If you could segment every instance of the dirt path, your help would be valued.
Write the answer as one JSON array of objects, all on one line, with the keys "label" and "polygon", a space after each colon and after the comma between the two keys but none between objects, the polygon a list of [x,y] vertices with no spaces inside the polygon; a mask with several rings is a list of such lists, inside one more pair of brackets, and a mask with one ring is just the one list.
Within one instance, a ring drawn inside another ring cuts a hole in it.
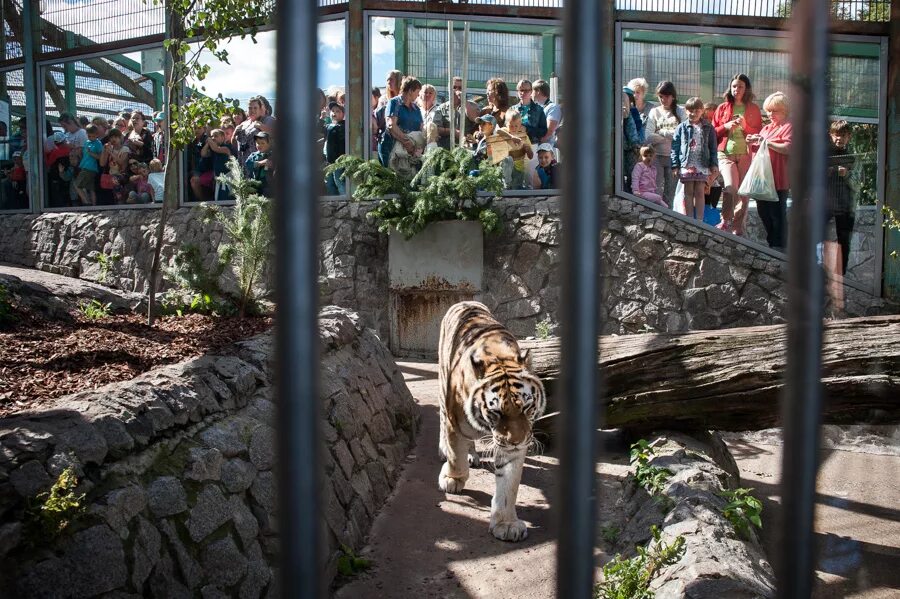
[{"label": "dirt path", "polygon": [[[551,504],[557,492],[558,462],[552,449],[547,454],[527,457],[518,499],[518,515],[529,524],[529,538],[516,544],[498,541],[488,531],[489,508],[494,486],[492,471],[481,469],[473,470],[463,495],[445,496],[436,485],[441,463],[437,455],[438,421],[436,364],[403,362],[398,364],[413,395],[420,404],[421,422],[418,442],[391,498],[376,519],[370,534],[370,543],[361,554],[375,563],[371,571],[343,585],[334,595],[340,599],[440,598],[547,599],[555,596],[555,539],[558,532]],[[844,451],[829,451],[820,479],[818,540],[824,547],[818,598],[850,596],[874,599],[900,596],[900,488],[900,457],[871,455]],[[774,530],[779,502],[777,485],[780,448],[755,441],[728,441],[741,470],[743,485],[756,488],[766,504],[764,523],[767,532]],[[612,509],[620,480],[628,471],[624,444],[612,459],[598,465],[600,510]],[[775,534],[763,536],[771,553],[779,539]]]}]

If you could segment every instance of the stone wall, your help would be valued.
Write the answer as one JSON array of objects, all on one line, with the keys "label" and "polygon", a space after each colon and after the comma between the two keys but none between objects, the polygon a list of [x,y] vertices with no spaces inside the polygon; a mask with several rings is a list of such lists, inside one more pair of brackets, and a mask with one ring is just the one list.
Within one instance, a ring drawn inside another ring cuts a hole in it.
[{"label": "stone wall", "polygon": [[[872,287],[874,279],[875,261],[877,214],[875,206],[858,206],[856,213],[856,219],[851,240],[851,249],[846,277],[850,280],[867,287]],[[761,244],[766,245],[765,231],[755,206],[755,202],[751,201],[751,207],[748,213],[747,237]],[[830,240],[837,240],[833,224],[827,231]]]},{"label": "stone wall", "polygon": [[[602,279],[608,298],[602,309],[605,333],[622,333],[652,330],[670,332],[778,323],[783,321],[786,297],[786,262],[770,252],[629,199],[611,198],[608,202],[608,228],[600,234],[602,246]],[[92,280],[100,278],[100,268],[93,257],[98,252],[123,256],[110,271],[106,283],[127,290],[144,291],[152,248],[150,244],[159,214],[143,209],[82,213],[51,213],[39,215],[7,215],[0,218],[0,254],[5,261]],[[485,238],[482,299],[518,336],[534,335],[537,322],[547,319],[557,323],[561,272],[559,201],[558,197],[507,197],[495,204],[503,214],[503,231]],[[319,281],[322,303],[345,306],[358,312],[367,326],[374,328],[382,339],[390,339],[390,286],[387,266],[388,240],[365,218],[374,203],[324,199],[320,205],[320,250]],[[199,208],[180,208],[172,216],[166,235],[171,242],[196,244],[211,260],[223,236],[218,225],[201,223]],[[832,315],[858,316],[886,311],[883,301],[855,288],[837,284],[844,296],[843,303],[829,306]],[[262,281],[263,291],[272,289],[271,274]]]},{"label": "stone wall", "polygon": [[[233,354],[205,357],[152,371],[129,381],[65,397],[42,406],[40,410],[0,420],[0,586],[9,597],[191,597],[278,597],[273,564],[278,552],[274,432],[276,409],[272,401],[272,338],[266,334],[235,345]],[[335,308],[323,310],[320,326],[323,350],[321,392],[324,436],[326,440],[324,493],[329,577],[334,575],[341,544],[359,550],[376,512],[392,489],[415,432],[414,403],[392,358],[371,331],[362,329],[358,317]],[[54,543],[34,530],[35,517],[27,511],[68,466],[80,478],[77,493],[86,493],[85,512],[74,519]]]}]

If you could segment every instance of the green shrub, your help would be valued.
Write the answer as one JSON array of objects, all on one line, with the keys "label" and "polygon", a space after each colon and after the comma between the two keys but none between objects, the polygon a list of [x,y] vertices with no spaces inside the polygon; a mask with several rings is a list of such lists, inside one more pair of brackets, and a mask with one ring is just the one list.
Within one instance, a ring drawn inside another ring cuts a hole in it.
[{"label": "green shrub", "polygon": [[558,325],[553,322],[549,315],[546,318],[538,322],[535,326],[535,334],[538,339],[546,339],[550,337]]},{"label": "green shrub", "polygon": [[739,535],[746,539],[750,537],[751,525],[762,529],[761,515],[763,507],[762,502],[751,494],[752,489],[744,488],[740,488],[733,490],[725,490],[719,495],[729,502],[723,510],[723,514],[731,523]]},{"label": "green shrub", "polygon": [[99,320],[108,317],[110,312],[111,303],[102,304],[98,299],[93,299],[89,302],[83,302],[79,304],[79,310],[86,319],[93,320]]},{"label": "green shrub", "polygon": [[603,580],[594,587],[594,599],[653,599],[654,595],[649,588],[650,582],[661,568],[676,563],[685,551],[685,539],[681,536],[676,537],[671,544],[662,543],[660,530],[655,526],[651,526],[652,538],[646,547],[636,547],[637,555],[630,559],[624,559],[619,554],[603,567]]},{"label": "green shrub", "polygon": [[229,241],[219,247],[219,262],[231,265],[236,271],[239,288],[236,300],[238,316],[244,317],[249,311],[257,311],[253,287],[262,276],[271,251],[274,238],[271,223],[271,200],[256,193],[257,182],[246,178],[241,165],[232,157],[228,163],[228,171],[218,177],[218,181],[228,186],[235,199],[235,205],[228,213],[215,204],[204,204],[205,212],[204,220],[221,224]]},{"label": "green shrub", "polygon": [[99,265],[100,269],[99,282],[106,282],[109,274],[115,262],[121,261],[121,255],[113,253],[107,254],[99,251],[94,257],[94,261]]},{"label": "green shrub", "polygon": [[635,467],[634,477],[638,484],[644,488],[651,496],[655,496],[661,493],[665,487],[666,483],[673,473],[669,469],[653,466],[649,464],[650,460],[655,454],[653,449],[645,439],[641,439],[630,446],[630,464]]},{"label": "green shrub", "polygon": [[26,538],[32,546],[51,542],[66,530],[72,522],[84,513],[84,494],[76,494],[75,490],[78,484],[78,480],[72,468],[66,468],[48,492],[41,493],[35,497],[25,514]]},{"label": "green shrub", "polygon": [[344,544],[341,544],[341,549],[342,555],[338,556],[337,565],[338,575],[342,577],[351,577],[372,567],[373,563],[369,560],[357,556],[351,548]]}]

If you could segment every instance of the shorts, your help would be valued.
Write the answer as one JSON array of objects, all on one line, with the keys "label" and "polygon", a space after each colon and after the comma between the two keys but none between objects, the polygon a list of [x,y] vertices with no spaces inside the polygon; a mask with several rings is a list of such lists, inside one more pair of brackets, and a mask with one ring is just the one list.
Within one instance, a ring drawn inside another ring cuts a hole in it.
[{"label": "shorts", "polygon": [[202,187],[213,188],[215,185],[215,175],[213,171],[207,171],[199,174],[199,181]]},{"label": "shorts", "polygon": [[82,169],[74,180],[74,187],[88,191],[92,191],[96,189],[95,182],[97,177],[97,173],[93,171],[85,169]]}]

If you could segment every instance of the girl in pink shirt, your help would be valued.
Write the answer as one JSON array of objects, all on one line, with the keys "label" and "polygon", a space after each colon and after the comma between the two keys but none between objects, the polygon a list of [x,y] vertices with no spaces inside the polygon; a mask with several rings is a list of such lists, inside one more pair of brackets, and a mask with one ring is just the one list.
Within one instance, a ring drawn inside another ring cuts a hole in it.
[{"label": "girl in pink shirt", "polygon": [[663,207],[668,207],[667,203],[662,199],[661,195],[657,193],[656,176],[657,178],[657,168],[654,162],[655,153],[652,147],[648,146],[643,146],[640,151],[641,160],[634,167],[631,178],[632,184],[632,192],[639,197],[653,202]]}]

